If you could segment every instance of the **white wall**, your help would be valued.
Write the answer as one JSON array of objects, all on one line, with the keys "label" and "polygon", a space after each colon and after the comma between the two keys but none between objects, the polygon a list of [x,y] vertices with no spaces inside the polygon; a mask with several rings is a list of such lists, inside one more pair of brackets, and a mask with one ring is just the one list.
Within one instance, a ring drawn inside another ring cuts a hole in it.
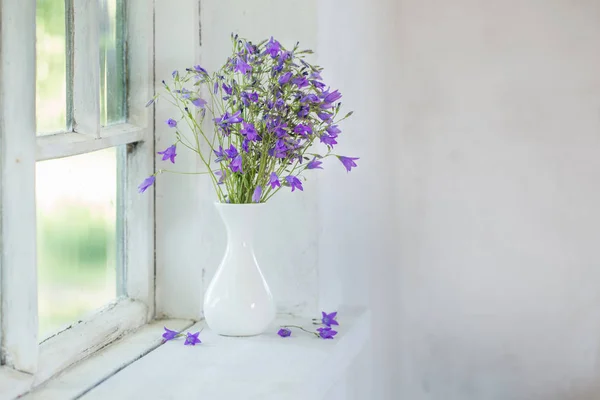
[{"label": "white wall", "polygon": [[396,88],[397,164],[399,227],[399,278],[397,292],[401,307],[401,347],[396,355],[401,367],[394,398],[454,400],[592,400],[600,397],[600,94],[600,2],[593,0],[527,0],[479,1],[401,0],[397,35],[399,83]]}]

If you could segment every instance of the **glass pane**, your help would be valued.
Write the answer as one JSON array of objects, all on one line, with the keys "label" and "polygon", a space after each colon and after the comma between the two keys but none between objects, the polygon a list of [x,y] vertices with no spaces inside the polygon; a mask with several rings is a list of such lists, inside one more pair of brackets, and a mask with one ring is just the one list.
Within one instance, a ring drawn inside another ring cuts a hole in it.
[{"label": "glass pane", "polygon": [[125,101],[125,73],[124,32],[124,11],[123,0],[100,0],[100,74],[101,84],[100,93],[101,115],[101,125],[105,126],[125,121],[126,116]]},{"label": "glass pane", "polygon": [[36,45],[37,50],[36,99],[36,113],[37,131],[41,134],[53,133],[66,130],[66,60],[65,51],[66,47],[65,34],[65,0],[37,0],[36,26],[37,41]]},{"label": "glass pane", "polygon": [[117,229],[117,149],[113,148],[86,154],[61,159],[38,162],[36,172],[37,232],[40,337],[45,337],[107,303],[116,297],[117,246],[120,236]]}]

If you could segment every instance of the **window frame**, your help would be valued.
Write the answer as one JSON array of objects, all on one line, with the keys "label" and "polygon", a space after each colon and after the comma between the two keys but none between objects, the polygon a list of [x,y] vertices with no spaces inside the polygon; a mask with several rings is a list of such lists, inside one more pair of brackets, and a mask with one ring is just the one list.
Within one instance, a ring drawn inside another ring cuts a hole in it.
[{"label": "window frame", "polygon": [[[36,136],[35,115],[36,0],[8,0],[0,4],[0,303],[0,386],[5,382],[26,381],[30,387],[39,384],[133,329],[145,324],[154,317],[154,192],[152,187],[142,196],[137,191],[138,184],[154,171],[154,108],[144,106],[154,94],[154,1],[124,0],[126,21],[125,38],[127,97],[127,118],[126,123],[100,127],[99,86],[99,25],[96,1],[68,0],[66,18],[72,18],[72,74],[74,103],[72,131],[40,136]],[[88,319],[78,322],[40,343],[38,336],[38,300],[36,244],[35,162],[87,153],[124,144],[126,150],[121,152],[121,201],[125,209],[123,224],[124,235],[122,285],[126,296],[118,299]],[[15,370],[31,375],[31,379],[15,380]],[[90,79],[96,81],[97,85],[90,85]],[[79,78],[81,71],[89,72]]]}]

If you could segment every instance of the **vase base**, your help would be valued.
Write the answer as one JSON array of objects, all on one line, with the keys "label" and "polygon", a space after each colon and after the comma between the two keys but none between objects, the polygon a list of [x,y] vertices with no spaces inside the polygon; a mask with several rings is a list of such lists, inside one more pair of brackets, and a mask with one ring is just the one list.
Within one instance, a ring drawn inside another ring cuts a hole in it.
[{"label": "vase base", "polygon": [[262,334],[263,333],[245,334],[226,334],[218,333],[219,336],[237,338],[242,338],[258,336]]}]

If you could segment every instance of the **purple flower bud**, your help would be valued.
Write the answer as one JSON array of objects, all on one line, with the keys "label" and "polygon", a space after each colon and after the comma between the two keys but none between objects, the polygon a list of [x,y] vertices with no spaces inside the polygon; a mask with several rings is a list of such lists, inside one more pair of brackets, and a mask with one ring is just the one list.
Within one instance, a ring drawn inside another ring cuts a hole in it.
[{"label": "purple flower bud", "polygon": [[292,333],[290,329],[286,328],[281,328],[277,333],[279,336],[283,338],[291,336]]},{"label": "purple flower bud", "polygon": [[199,65],[195,65],[197,66],[194,66],[194,70],[200,73],[207,74],[209,73],[204,69],[204,68]]},{"label": "purple flower bud", "polygon": [[256,203],[260,203],[261,193],[262,195],[262,189],[260,185],[258,186],[257,186],[254,192],[252,197],[252,201]]},{"label": "purple flower bud", "polygon": [[144,193],[155,181],[155,177],[156,176],[152,175],[151,176],[145,179],[138,187],[138,192],[140,193]]},{"label": "purple flower bud", "polygon": [[175,121],[175,120],[171,118],[166,121],[166,123],[167,123],[169,127],[174,128],[177,126],[177,121]]}]

